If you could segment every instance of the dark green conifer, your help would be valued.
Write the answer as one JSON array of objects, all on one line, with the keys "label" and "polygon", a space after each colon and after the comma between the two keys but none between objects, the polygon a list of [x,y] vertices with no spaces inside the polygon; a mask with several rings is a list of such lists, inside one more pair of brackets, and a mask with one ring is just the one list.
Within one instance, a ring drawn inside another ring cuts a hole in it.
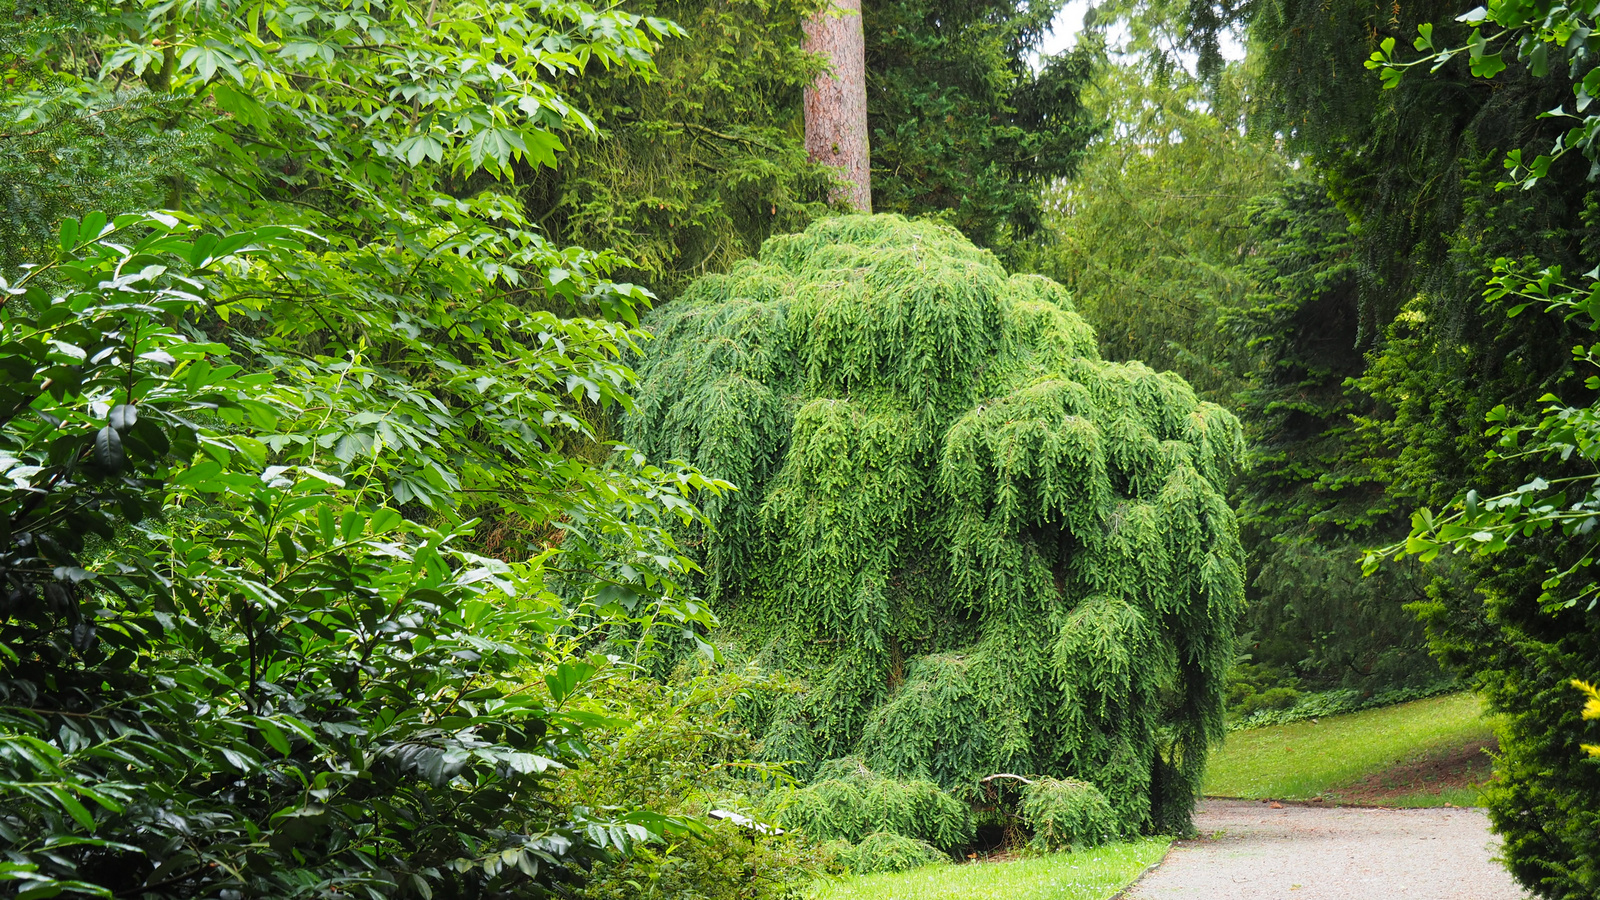
[{"label": "dark green conifer", "polygon": [[1173,375],[1100,359],[1094,335],[1060,286],[1039,276],[1007,275],[994,258],[947,227],[885,215],[833,218],[766,243],[759,258],[699,281],[652,323],[658,340],[639,365],[638,405],[625,424],[628,441],[654,458],[683,458],[739,485],[740,492],[710,502],[716,532],[700,535],[706,588],[744,654],[804,681],[805,689],[772,713],[763,745],[767,757],[814,765],[853,754],[885,777],[932,780],[963,794],[997,771],[1080,778],[1103,791],[1125,830],[1185,830],[1209,745],[1223,733],[1221,689],[1242,597],[1241,551],[1223,490],[1243,446],[1237,421]]}]

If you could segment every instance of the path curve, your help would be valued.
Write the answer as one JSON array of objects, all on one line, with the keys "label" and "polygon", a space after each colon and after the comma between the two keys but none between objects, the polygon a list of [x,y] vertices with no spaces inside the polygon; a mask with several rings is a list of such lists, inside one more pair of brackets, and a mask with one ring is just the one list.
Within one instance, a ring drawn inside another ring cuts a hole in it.
[{"label": "path curve", "polygon": [[1294,806],[1273,809],[1269,803],[1257,801],[1204,800],[1194,819],[1201,838],[1176,843],[1163,862],[1122,895],[1127,900],[1274,900],[1519,900],[1528,897],[1494,858],[1500,848],[1482,810],[1460,808],[1412,809]]}]

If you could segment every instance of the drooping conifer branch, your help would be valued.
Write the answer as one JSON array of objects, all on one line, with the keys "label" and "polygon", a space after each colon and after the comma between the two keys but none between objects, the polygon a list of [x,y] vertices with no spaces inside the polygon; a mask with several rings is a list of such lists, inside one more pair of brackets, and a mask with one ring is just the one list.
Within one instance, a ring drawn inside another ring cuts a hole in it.
[{"label": "drooping conifer branch", "polygon": [[815,765],[852,754],[884,777],[931,780],[965,794],[994,771],[1083,779],[1103,792],[1126,830],[1185,830],[1208,747],[1223,731],[1221,687],[1243,594],[1241,550],[1223,490],[1243,446],[1237,421],[1170,374],[1099,360],[1095,338],[1059,285],[1037,276],[1007,275],[992,257],[946,227],[889,216],[851,216],[768,241],[759,259],[702,280],[653,322],[658,341],[640,365],[641,386],[626,438],[653,458],[682,458],[739,485],[740,492],[709,501],[716,532],[704,534],[706,588],[748,656],[805,679],[808,688],[771,714],[763,748],[769,758]]}]

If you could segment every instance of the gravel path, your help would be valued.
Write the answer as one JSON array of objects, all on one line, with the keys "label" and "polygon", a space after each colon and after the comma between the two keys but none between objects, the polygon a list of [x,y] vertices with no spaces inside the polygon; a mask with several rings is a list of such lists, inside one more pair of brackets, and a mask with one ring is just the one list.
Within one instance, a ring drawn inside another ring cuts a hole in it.
[{"label": "gravel path", "polygon": [[1272,809],[1267,802],[1208,800],[1201,803],[1195,820],[1201,839],[1176,843],[1163,862],[1122,895],[1128,900],[1413,900],[1521,900],[1526,896],[1493,858],[1499,847],[1481,810],[1454,808],[1404,810],[1300,806]]}]

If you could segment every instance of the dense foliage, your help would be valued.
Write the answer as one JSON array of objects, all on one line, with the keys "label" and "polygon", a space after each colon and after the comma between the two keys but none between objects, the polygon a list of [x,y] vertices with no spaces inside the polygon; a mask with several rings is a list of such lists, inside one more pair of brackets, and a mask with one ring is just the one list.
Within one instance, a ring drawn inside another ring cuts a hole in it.
[{"label": "dense foliage", "polygon": [[1038,61],[1038,46],[1064,3],[1008,0],[864,0],[863,21],[866,37],[874,210],[885,212],[938,215],[981,246],[1004,248],[1034,235],[1042,223],[1041,189],[1074,171],[1087,143],[1100,125],[1081,101],[1096,58],[1090,48]]},{"label": "dense foliage", "polygon": [[[1395,511],[1460,503],[1457,516],[1420,515],[1410,545],[1426,561],[1427,599],[1418,603],[1435,654],[1482,692],[1505,720],[1497,790],[1490,795],[1491,816],[1506,838],[1507,860],[1520,880],[1546,897],[1592,896],[1596,888],[1592,828],[1600,790],[1593,764],[1574,751],[1583,733],[1569,680],[1600,668],[1593,610],[1565,604],[1589,582],[1584,539],[1566,541],[1540,511],[1585,501],[1550,485],[1570,476],[1593,476],[1563,431],[1583,418],[1563,419],[1559,409],[1582,411],[1592,394],[1569,348],[1588,342],[1589,319],[1541,302],[1499,302],[1508,293],[1563,294],[1561,271],[1580,272],[1594,265],[1594,194],[1580,153],[1592,128],[1583,111],[1593,79],[1586,24],[1575,10],[1548,4],[1500,3],[1466,15],[1448,3],[1379,8],[1366,3],[1292,3],[1213,5],[1190,23],[1217,25],[1245,16],[1268,86],[1262,121],[1281,132],[1327,182],[1334,202],[1347,219],[1354,300],[1334,319],[1319,317],[1331,329],[1354,309],[1354,332],[1366,358],[1356,379],[1356,429],[1337,437],[1342,447],[1323,464],[1376,527]],[[1493,550],[1515,535],[1514,546],[1497,557],[1437,557],[1441,544]],[[1398,67],[1417,59],[1395,49],[1412,36],[1433,73],[1401,77]],[[1535,438],[1528,436],[1546,393],[1563,398]],[[1559,592],[1547,580],[1579,563]],[[1549,267],[1551,279],[1528,275]],[[1499,446],[1511,434],[1522,444]]]},{"label": "dense foliage", "polygon": [[[518,167],[554,163],[565,131],[588,123],[544,76],[606,66],[648,71],[652,44],[672,26],[574,4],[434,3],[107,3],[18,3],[8,9],[6,50],[19,62],[5,88],[8,218],[15,234],[0,315],[0,576],[5,583],[0,619],[0,875],[19,895],[320,896],[331,888],[374,896],[533,896],[571,879],[584,867],[693,822],[638,809],[638,793],[610,807],[562,793],[563,771],[590,763],[584,732],[613,722],[583,700],[597,678],[627,675],[628,661],[591,652],[618,629],[643,649],[667,622],[686,641],[713,621],[674,584],[691,566],[661,525],[698,516],[685,494],[712,484],[691,471],[656,469],[630,453],[605,463],[595,415],[625,402],[632,375],[618,357],[643,336],[633,325],[649,295],[608,278],[614,256],[554,247],[531,230],[514,195]],[[185,209],[142,216],[48,218],[99,200]],[[597,318],[560,318],[548,309],[582,304]],[[84,153],[82,137],[105,125],[105,145]],[[168,150],[157,178],[143,155]]]},{"label": "dense foliage", "polygon": [[1253,555],[1252,608],[1247,619],[1257,663],[1293,670],[1310,686],[1384,690],[1438,680],[1441,672],[1426,653],[1423,632],[1406,605],[1423,599],[1428,577],[1416,566],[1398,566],[1377,577],[1363,578],[1358,564],[1361,548],[1393,539],[1405,521],[1365,454],[1373,449],[1360,427],[1381,409],[1351,383],[1366,371],[1359,325],[1359,275],[1348,221],[1319,182],[1294,180],[1253,201],[1250,219],[1251,258],[1244,269],[1254,285],[1242,303],[1222,314],[1230,329],[1242,338],[1247,383],[1234,399],[1251,445],[1251,470],[1236,486],[1243,532]]},{"label": "dense foliage", "polygon": [[1118,836],[1121,830],[1114,811],[1105,797],[1094,785],[1074,779],[1043,778],[1033,782],[1024,789],[1020,810],[1022,822],[1034,833],[1029,845],[1040,851],[1055,851],[1096,846]]},{"label": "dense foliage", "polygon": [[655,2],[629,2],[629,11],[669,18],[688,32],[666,41],[654,55],[655,69],[647,74],[624,68],[603,72],[587,71],[570,83],[569,97],[595,120],[597,131],[573,136],[569,157],[557,168],[540,169],[524,195],[531,215],[552,238],[585,246],[610,248],[629,259],[637,279],[670,298],[704,272],[720,271],[755,253],[768,235],[796,230],[829,211],[826,201],[833,174],[808,160],[804,149],[800,89],[814,78],[822,62],[800,49],[801,23],[818,8],[817,0],[721,0],[709,3]]},{"label": "dense foliage", "polygon": [[804,680],[807,689],[770,709],[762,748],[769,759],[799,761],[802,771],[854,753],[881,776],[928,779],[963,793],[996,771],[1075,777],[1094,783],[1109,798],[1122,830],[1185,830],[1208,746],[1222,734],[1221,681],[1233,657],[1233,628],[1244,587],[1236,528],[1222,491],[1242,447],[1236,420],[1173,376],[1100,360],[1095,339],[1060,286],[1037,276],[1007,276],[992,258],[944,227],[880,215],[824,220],[802,234],[768,240],[759,259],[703,280],[654,320],[655,346],[641,364],[638,404],[625,420],[627,438],[649,454],[688,460],[740,487],[706,506],[716,530],[690,538],[704,548],[705,591],[738,639],[737,653]]},{"label": "dense foliage", "polygon": [[893,834],[951,852],[965,846],[973,837],[972,813],[968,806],[945,793],[939,785],[924,779],[898,780],[884,776],[866,767],[859,758],[845,757],[824,763],[812,783],[802,788],[776,791],[767,799],[775,820],[822,840],[860,843],[876,833]]},{"label": "dense foliage", "polygon": [[1096,328],[1104,355],[1115,360],[1141,360],[1155,368],[1177,371],[1207,399],[1225,403],[1242,387],[1237,332],[1224,327],[1226,312],[1240,304],[1254,283],[1244,265],[1254,249],[1250,231],[1252,202],[1271,191],[1286,176],[1288,160],[1245,130],[1250,88],[1247,70],[1233,66],[1215,90],[1181,73],[1162,74],[1143,62],[1103,65],[1088,96],[1092,110],[1107,120],[1107,128],[1093,140],[1077,177],[1052,186],[1046,193],[1048,236],[1028,262],[1069,289],[1079,310]]},{"label": "dense foliage", "polygon": [[563,802],[595,808],[644,806],[659,813],[694,819],[707,825],[686,839],[635,847],[627,858],[594,868],[585,884],[569,893],[575,900],[631,900],[640,896],[702,900],[744,900],[796,896],[822,873],[836,871],[843,865],[836,848],[822,843],[811,832],[773,828],[762,821],[753,794],[780,777],[780,767],[751,762],[755,739],[738,720],[737,709],[752,698],[781,688],[748,670],[719,667],[697,655],[667,679],[638,678],[626,666],[602,669],[586,687],[585,707],[606,717],[584,733],[592,763],[568,771],[558,784],[558,796]]},{"label": "dense foliage", "polygon": [[[599,73],[590,68],[563,89],[594,121],[595,132],[575,135],[563,165],[535,172],[522,196],[530,215],[552,239],[615,250],[631,261],[630,277],[672,299],[695,278],[753,255],[768,236],[799,230],[815,218],[834,213],[825,203],[833,174],[805,157],[801,91],[824,63],[800,49],[801,23],[821,5],[817,0],[726,0],[699,4],[650,0],[627,4],[630,12],[668,18],[688,32],[663,41],[648,75],[622,68]],[[1040,73],[1033,68],[1039,42],[1060,4],[918,2],[865,3],[874,202],[880,210],[944,216],[980,244],[1007,246],[1039,228],[1041,187],[1072,172],[1096,123],[1079,98],[1088,83],[1092,56],[1085,51],[1053,61]]]},{"label": "dense foliage", "polygon": [[[1036,58],[1060,2],[865,1],[876,217],[828,218],[829,172],[803,153],[800,91],[824,64],[798,45],[817,0],[649,0],[601,10],[570,0],[0,0],[0,819],[0,882],[19,897],[319,895],[759,898],[794,894],[817,871],[899,871],[1005,838],[1046,852],[1144,831],[1183,831],[1226,699],[1258,722],[1434,690],[1435,657],[1485,695],[1507,724],[1491,810],[1518,878],[1548,897],[1600,891],[1600,779],[1572,682],[1598,673],[1596,348],[1597,215],[1592,15],[1553,3],[1498,0],[1457,20],[1450,4],[1109,2],[1098,15],[1127,26],[1127,55],[1107,59],[1098,26],[1068,56]],[[1401,539],[1417,506],[1402,560],[1358,578],[1358,549]],[[1225,65],[1218,36],[1245,26],[1250,58]],[[637,280],[673,299],[641,328],[653,297]]]},{"label": "dense foliage", "polygon": [[[284,228],[222,235],[138,219],[106,225],[102,216],[63,227],[66,261],[34,270],[3,318],[9,418],[2,430],[8,552],[0,780],[9,797],[0,828],[10,859],[4,875],[23,880],[31,897],[66,889],[100,895],[143,889],[178,896],[232,889],[299,897],[334,881],[376,896],[404,893],[494,894],[558,880],[575,862],[659,830],[663,820],[549,805],[554,774],[582,760],[583,715],[563,706],[597,664],[557,653],[550,637],[575,625],[568,604],[544,579],[565,568],[574,587],[588,555],[580,543],[517,567],[465,551],[470,521],[438,529],[407,520],[391,506],[397,453],[377,447],[346,464],[320,448],[332,422],[359,416],[370,395],[332,383],[312,393],[222,363],[227,345],[196,340],[195,326],[239,285],[219,274],[283,241]],[[650,531],[582,501],[596,534],[648,539]],[[547,669],[545,696],[508,690],[502,678]],[[577,372],[548,345],[527,347],[559,372]],[[547,477],[525,485],[535,497],[571,488]],[[44,274],[58,274],[66,287],[47,293]],[[618,480],[611,501],[630,499]]]},{"label": "dense foliage", "polygon": [[93,75],[92,62],[75,60],[63,47],[92,48],[107,26],[104,5],[73,0],[36,0],[0,4],[0,54],[7,62],[9,111],[16,119],[4,123],[0,153],[0,268],[8,272],[24,262],[36,261],[52,251],[58,222],[96,210],[124,211],[158,205],[173,175],[192,175],[192,161],[201,137],[176,124],[181,106],[178,98],[137,88],[109,90],[104,103],[55,115],[38,115],[16,105],[17,91],[31,88],[41,100],[72,91],[78,76]]},{"label": "dense foliage", "polygon": [[856,874],[871,874],[887,872],[899,872],[948,861],[948,857],[929,844],[891,832],[879,832],[867,836],[859,843],[840,852],[840,862],[850,871]]},{"label": "dense foliage", "polygon": [[1365,369],[1359,318],[1359,263],[1349,222],[1314,173],[1293,173],[1293,158],[1255,127],[1259,73],[1253,61],[1227,65],[1208,83],[1147,56],[1103,68],[1089,97],[1110,123],[1091,146],[1078,177],[1047,192],[1049,237],[1027,259],[1072,290],[1078,309],[1096,328],[1104,356],[1176,370],[1204,397],[1228,406],[1241,417],[1250,447],[1250,466],[1233,486],[1249,562],[1248,607],[1241,627],[1250,661],[1229,683],[1230,702],[1242,714],[1295,702],[1299,689],[1341,687],[1378,691],[1441,677],[1426,651],[1422,629],[1403,605],[1421,598],[1426,581],[1414,567],[1363,580],[1358,562],[1361,547],[1392,539],[1405,522],[1368,464],[1353,416],[1371,414],[1376,404],[1346,383]]}]

